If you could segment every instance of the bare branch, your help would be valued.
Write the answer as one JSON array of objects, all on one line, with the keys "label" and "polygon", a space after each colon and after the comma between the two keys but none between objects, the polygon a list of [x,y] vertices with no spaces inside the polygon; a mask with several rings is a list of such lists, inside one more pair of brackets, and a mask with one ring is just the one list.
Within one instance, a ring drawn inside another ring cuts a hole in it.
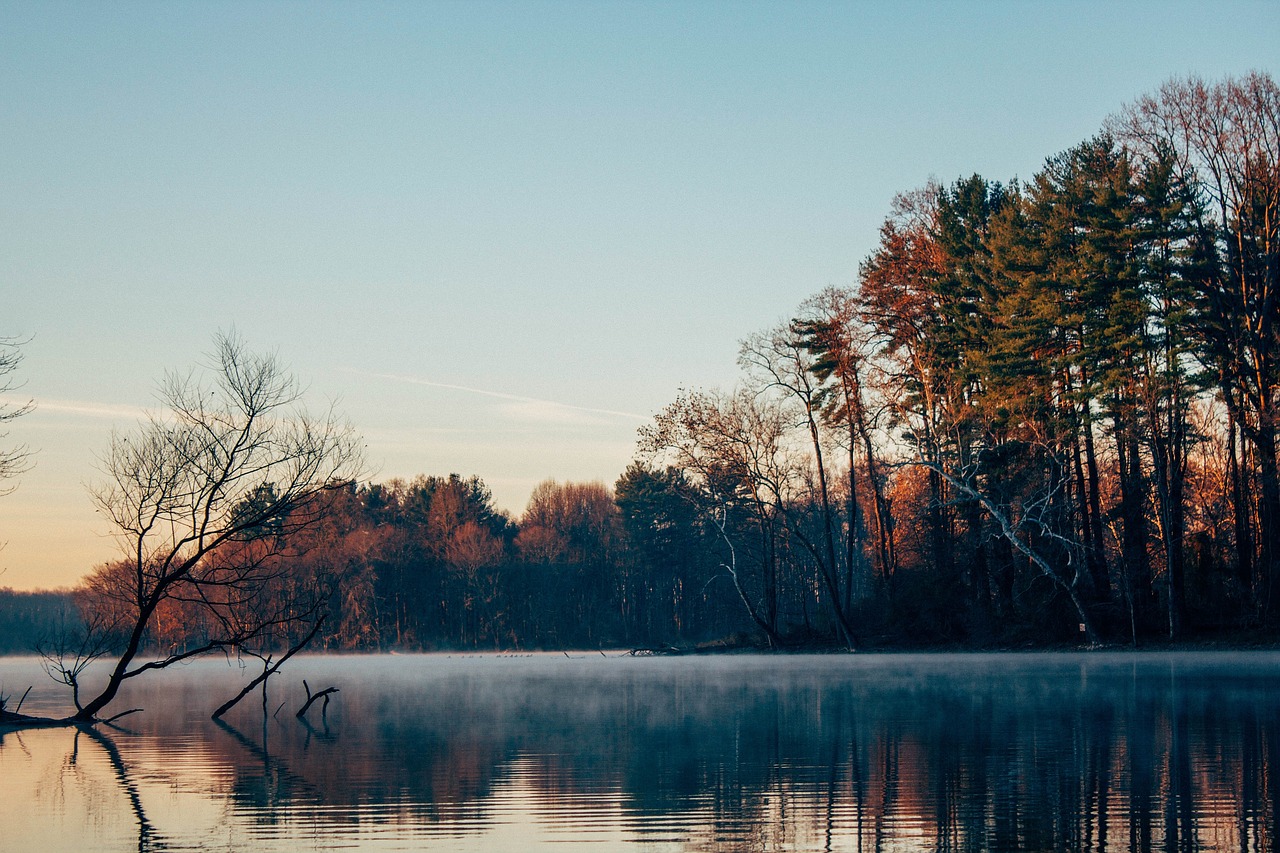
[{"label": "bare branch", "polygon": [[1089,644],[1097,644],[1098,639],[1090,618],[1076,591],[1074,580],[1069,581],[1061,576],[1041,553],[1026,542],[1021,533],[1021,521],[1016,522],[987,495],[977,489],[964,479],[955,476],[936,463],[924,460],[913,463],[937,473],[952,487],[978,502],[992,519],[1000,526],[1004,538],[1035,565],[1040,573],[1068,595],[1085,630]]},{"label": "bare branch", "polygon": [[324,703],[322,707],[322,716],[326,713],[330,695],[339,692],[339,688],[332,686],[321,690],[313,694],[305,679],[304,678],[303,684],[307,697],[306,701],[294,716],[300,719],[304,719],[307,712],[314,702],[322,698],[324,699]]},{"label": "bare branch", "polygon": [[[22,360],[21,346],[28,341],[11,337],[0,337],[0,427],[32,411],[35,406],[33,401],[11,402],[3,397],[20,388],[20,384],[13,379],[12,375],[18,368]],[[30,466],[30,452],[24,444],[7,448],[0,448],[0,481],[8,480],[28,470]],[[14,486],[2,486],[0,490],[0,496],[13,491]],[[0,429],[0,442],[9,437],[7,430]]]}]

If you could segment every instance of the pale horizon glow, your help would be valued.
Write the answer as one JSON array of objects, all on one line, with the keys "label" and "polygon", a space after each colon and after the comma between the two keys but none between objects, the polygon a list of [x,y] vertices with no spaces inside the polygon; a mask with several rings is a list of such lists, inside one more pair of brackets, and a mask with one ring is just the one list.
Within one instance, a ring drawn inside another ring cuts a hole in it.
[{"label": "pale horizon glow", "polygon": [[64,588],[116,552],[85,491],[112,436],[155,407],[157,382],[201,362],[217,332],[235,329],[253,350],[277,352],[304,385],[313,408],[333,399],[364,437],[377,480],[455,473],[483,478],[500,508],[518,517],[535,485],[543,480],[616,482],[634,455],[636,430],[685,388],[727,387],[736,380],[738,340],[786,319],[803,300],[829,285],[852,285],[896,193],[977,173],[996,180],[1029,179],[1047,158],[1098,133],[1106,117],[1173,76],[1276,73],[1280,5],[1266,1],[1098,3],[702,3],[509,0],[475,3],[36,3],[0,0],[0,234],[5,310],[0,335],[26,340],[15,399],[33,399],[36,410],[9,425],[5,446],[29,446],[33,465],[0,500],[0,587]]}]

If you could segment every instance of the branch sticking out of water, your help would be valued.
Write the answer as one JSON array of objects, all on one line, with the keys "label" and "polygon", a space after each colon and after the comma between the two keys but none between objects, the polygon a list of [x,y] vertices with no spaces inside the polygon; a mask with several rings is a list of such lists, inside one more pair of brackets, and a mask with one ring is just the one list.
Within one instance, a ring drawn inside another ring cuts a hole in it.
[{"label": "branch sticking out of water", "polygon": [[[257,685],[264,685],[268,678],[279,670],[288,659],[301,650],[311,641],[318,632],[326,619],[327,614],[322,614],[313,625],[309,633],[301,640],[289,648],[279,660],[273,663],[270,655],[262,658],[264,667],[263,672],[242,689],[236,696],[229,700],[213,712],[211,718],[217,720],[249,694]],[[265,703],[265,685],[264,688],[264,717],[266,712]]]},{"label": "branch sticking out of water", "polygon": [[338,687],[329,687],[312,694],[308,684],[304,678],[303,685],[307,695],[307,699],[295,716],[302,720],[311,706],[315,701],[323,697],[324,701],[322,708],[322,718],[326,715],[330,695],[339,692]]}]

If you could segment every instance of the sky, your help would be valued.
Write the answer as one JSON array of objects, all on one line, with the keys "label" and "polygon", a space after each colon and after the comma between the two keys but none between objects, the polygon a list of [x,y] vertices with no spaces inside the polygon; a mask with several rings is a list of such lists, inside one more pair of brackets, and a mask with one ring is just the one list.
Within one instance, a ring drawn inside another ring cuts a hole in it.
[{"label": "sky", "polygon": [[364,437],[375,481],[454,472],[483,478],[498,506],[518,517],[533,487],[542,480],[615,482],[633,456],[636,431],[682,389],[731,386],[739,340],[782,319],[823,287],[852,285],[896,193],[976,173],[998,180],[1031,177],[1047,158],[1096,134],[1108,116],[1171,77],[1279,73],[1280,5],[1272,2],[1045,3],[1023,2],[458,2],[434,3],[0,3],[0,335],[26,340],[17,379],[36,410],[9,425],[7,446],[27,444],[34,464],[0,502],[0,585],[23,589],[69,586],[118,550],[87,494],[112,435],[133,428],[164,374],[203,362],[217,333],[235,329],[252,349],[275,352],[303,382],[317,409],[334,399]]}]

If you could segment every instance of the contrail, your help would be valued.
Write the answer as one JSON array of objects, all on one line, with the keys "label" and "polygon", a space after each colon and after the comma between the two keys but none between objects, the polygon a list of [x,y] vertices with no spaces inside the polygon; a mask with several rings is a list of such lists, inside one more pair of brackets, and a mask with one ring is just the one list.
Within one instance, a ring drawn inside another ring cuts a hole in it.
[{"label": "contrail", "polygon": [[438,382],[404,375],[377,373],[366,373],[362,371],[351,371],[372,377],[430,387],[463,392],[516,402],[531,403],[557,407],[581,412],[627,418],[642,421],[648,421],[650,416],[615,410],[574,405],[555,401],[476,388],[455,384]]}]

